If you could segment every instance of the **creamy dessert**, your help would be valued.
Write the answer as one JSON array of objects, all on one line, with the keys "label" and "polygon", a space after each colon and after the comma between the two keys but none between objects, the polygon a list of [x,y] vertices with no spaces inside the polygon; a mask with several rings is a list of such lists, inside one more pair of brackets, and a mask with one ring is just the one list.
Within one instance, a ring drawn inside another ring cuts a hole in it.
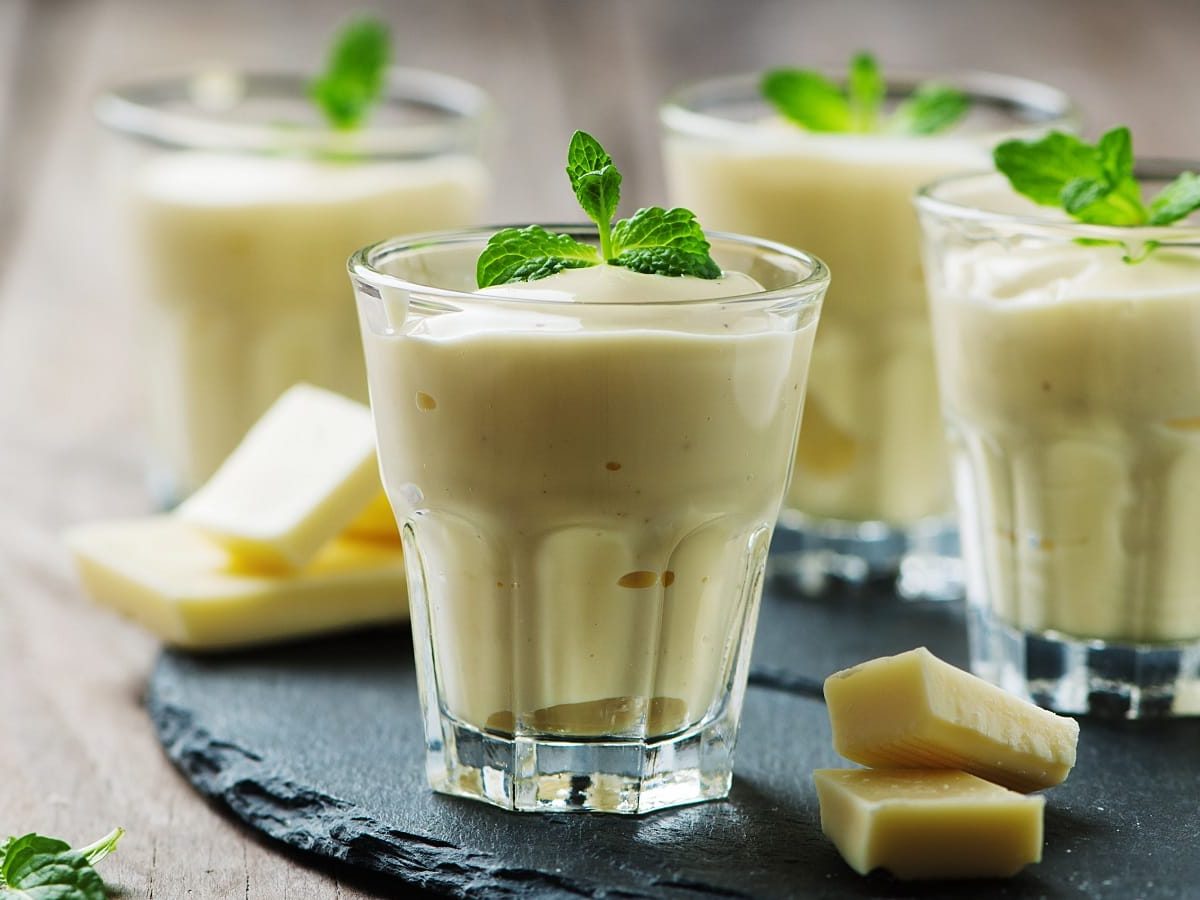
[{"label": "creamy dessert", "polygon": [[151,157],[128,184],[139,264],[146,278],[143,342],[148,359],[153,441],[178,494],[188,494],[213,473],[263,411],[294,382],[305,381],[365,401],[366,391],[356,316],[344,283],[344,261],[354,249],[387,234],[423,231],[465,224],[478,217],[487,179],[479,161],[464,154],[416,161],[341,161],[282,156],[180,151]]},{"label": "creamy dessert", "polygon": [[[1030,240],[948,246],[931,286],[945,411],[959,467],[964,551],[979,592],[1003,621],[1021,630],[1130,643],[1200,639],[1200,560],[1193,539],[1200,521],[1200,357],[1200,249],[1162,246],[1134,265],[1122,260],[1128,248]],[[977,198],[986,207],[1002,204],[1004,198]]]},{"label": "creamy dessert", "polygon": [[643,274],[604,264],[565,271],[537,281],[490,288],[455,311],[417,316],[400,307],[388,327],[363,328],[385,487],[404,527],[406,551],[420,568],[441,703],[452,717],[478,729],[504,734],[651,736],[676,732],[704,719],[728,693],[733,665],[757,606],[761,571],[794,446],[816,316],[798,328],[779,312],[695,301],[761,291],[754,279],[733,272],[714,279]]},{"label": "creamy dessert", "polygon": [[795,246],[812,247],[837,275],[837,285],[825,310],[813,356],[812,378],[787,505],[815,516],[903,523],[948,512],[950,499],[930,334],[911,197],[918,186],[945,172],[982,166],[988,157],[981,145],[948,138],[913,138],[807,134],[779,123],[758,141],[730,145],[673,137],[665,143],[671,198],[689,205],[716,228],[764,236]]},{"label": "creamy dessert", "polygon": [[[671,200],[689,206],[711,228],[757,235],[812,250],[828,264],[836,280],[822,314],[803,426],[786,506],[821,519],[886,522],[897,527],[951,512],[949,468],[939,411],[936,375],[912,197],[919,186],[949,172],[984,168],[997,135],[1029,125],[980,101],[951,130],[931,135],[905,135],[882,130],[862,133],[813,132],[771,115],[749,118],[750,104],[766,110],[755,83],[711,82],[712,114],[684,101],[664,108],[664,157]],[[690,96],[702,97],[703,85]]]}]

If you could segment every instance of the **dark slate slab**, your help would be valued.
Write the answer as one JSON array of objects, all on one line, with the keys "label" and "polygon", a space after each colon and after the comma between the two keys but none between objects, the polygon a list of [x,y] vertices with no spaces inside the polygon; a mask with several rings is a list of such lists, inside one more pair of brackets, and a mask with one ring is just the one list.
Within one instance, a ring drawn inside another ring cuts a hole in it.
[{"label": "dark slate slab", "polygon": [[751,672],[751,682],[820,697],[823,680],[831,673],[869,659],[925,646],[943,659],[965,668],[967,664],[967,644],[962,602],[901,601],[881,586],[839,587],[819,596],[808,597],[788,592],[777,583],[770,586],[763,598]]},{"label": "dark slate slab", "polygon": [[[191,783],[255,828],[290,846],[388,879],[398,893],[416,888],[462,897],[746,897],[1197,898],[1200,891],[1200,720],[1149,725],[1084,723],[1078,767],[1067,784],[1048,793],[1046,860],[1011,881],[906,885],[881,874],[862,879],[849,870],[820,833],[811,768],[836,765],[824,705],[803,691],[826,672],[881,652],[904,650],[918,642],[961,662],[963,644],[956,610],[935,605],[910,607],[862,595],[808,602],[771,594],[760,618],[757,684],[749,689],[731,799],[637,818],[587,815],[518,815],[430,792],[424,783],[416,692],[407,631],[379,631],[243,654],[208,657],[164,653],[149,685],[148,706],[167,752]],[[778,688],[789,680],[801,693]]]}]

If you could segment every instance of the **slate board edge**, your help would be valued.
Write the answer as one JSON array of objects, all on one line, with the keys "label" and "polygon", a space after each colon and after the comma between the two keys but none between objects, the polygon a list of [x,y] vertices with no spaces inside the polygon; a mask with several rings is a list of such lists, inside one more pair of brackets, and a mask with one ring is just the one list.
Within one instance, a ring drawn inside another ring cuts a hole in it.
[{"label": "slate board edge", "polygon": [[[221,805],[252,828],[292,848],[437,893],[464,898],[482,896],[535,898],[571,895],[654,899],[656,895],[611,890],[584,880],[569,879],[536,870],[504,866],[490,854],[474,852],[443,841],[389,827],[373,817],[359,813],[353,803],[307,788],[278,772],[253,750],[222,739],[196,723],[192,713],[173,703],[160,688],[159,679],[152,675],[144,702],[160,742],[169,759],[199,793]],[[725,894],[704,886],[705,894]],[[690,885],[672,885],[686,892]]]}]

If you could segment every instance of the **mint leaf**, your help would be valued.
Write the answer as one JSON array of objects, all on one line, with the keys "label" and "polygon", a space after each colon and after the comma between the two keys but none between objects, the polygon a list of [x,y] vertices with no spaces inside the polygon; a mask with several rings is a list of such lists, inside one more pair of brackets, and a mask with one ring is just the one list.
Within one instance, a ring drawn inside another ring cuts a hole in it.
[{"label": "mint leaf", "polygon": [[618,265],[643,274],[718,278],[722,272],[710,255],[710,245],[691,210],[654,207],[639,209],[632,217],[611,223],[620,199],[621,176],[611,158],[595,138],[585,132],[576,131],[569,144],[566,171],[580,205],[597,226],[600,248],[577,241],[568,235],[550,233],[536,224],[523,228],[506,228],[493,235],[477,261],[476,279],[479,288],[519,281],[534,281],[568,269],[605,264]]},{"label": "mint leaf", "polygon": [[911,95],[899,104],[893,114],[890,124],[892,130],[901,133],[916,135],[930,135],[947,129],[960,119],[969,109],[970,99],[962,92],[950,86],[928,81],[918,86]]},{"label": "mint leaf", "polygon": [[33,833],[8,839],[0,849],[0,900],[105,900],[107,893],[102,880],[92,865],[112,851],[124,832],[119,828],[88,847],[72,850],[65,842]]},{"label": "mint leaf", "polygon": [[639,273],[672,276],[689,276],[707,279],[720,278],[721,270],[709,256],[690,253],[667,247],[623,251],[612,263]]},{"label": "mint leaf", "polygon": [[575,131],[569,144],[566,170],[574,192],[583,210],[598,225],[601,257],[606,261],[612,255],[609,243],[609,235],[612,218],[619,203],[621,177],[611,158],[595,138],[583,131]]},{"label": "mint leaf", "polygon": [[994,149],[993,158],[997,169],[1007,177],[1014,189],[1039,204],[1057,206],[1068,183],[1078,178],[1101,180],[1104,176],[1093,149],[1073,135],[1053,131],[1037,141],[1010,140],[1000,144]]},{"label": "mint leaf", "polygon": [[1134,245],[1137,249],[1132,253],[1130,246],[1126,241],[1115,239],[1108,239],[1084,237],[1074,238],[1074,243],[1083,246],[1099,246],[1116,247],[1122,249],[1122,260],[1127,264],[1135,264],[1144,261],[1161,243],[1155,240],[1150,240]]},{"label": "mint leaf", "polygon": [[874,56],[861,51],[852,58],[847,85],[848,89],[848,97],[854,120],[855,131],[870,132],[877,130],[879,112],[886,94],[886,85]]},{"label": "mint leaf", "polygon": [[1037,141],[1007,141],[996,147],[993,156],[997,169],[1006,176],[1015,190],[1042,205],[1058,206],[1083,223],[1122,226],[1137,226],[1147,223],[1147,215],[1133,171],[1132,139],[1128,128],[1118,127],[1104,134],[1094,146],[1072,135],[1054,131]]},{"label": "mint leaf", "polygon": [[763,95],[785,117],[812,132],[847,132],[852,130],[853,118],[849,102],[839,87],[820,73],[799,69],[781,68],[767,71],[760,82],[760,89]]},{"label": "mint leaf", "polygon": [[1077,178],[1104,180],[1104,174],[1096,156],[1095,150],[1073,135],[1053,131],[1037,141],[1010,140],[999,144],[993,152],[993,160],[998,170],[1006,176],[1015,190],[1042,205],[1059,206],[1066,185]]},{"label": "mint leaf", "polygon": [[90,865],[94,865],[115,851],[118,843],[125,833],[123,828],[118,827],[92,844],[80,848],[76,851],[83,855]]},{"label": "mint leaf", "polygon": [[1096,146],[1097,154],[1102,168],[1109,181],[1115,186],[1124,181],[1133,179],[1134,163],[1131,133],[1129,127],[1121,126],[1112,129],[1101,136]]},{"label": "mint leaf", "polygon": [[1184,172],[1159,192],[1150,203],[1148,212],[1150,225],[1167,225],[1184,218],[1200,208],[1200,177],[1191,172]]},{"label": "mint leaf", "polygon": [[710,245],[692,211],[682,208],[664,209],[659,206],[640,209],[631,217],[618,222],[612,231],[613,263],[637,271],[651,274],[688,275],[710,279],[720,277],[720,269],[709,255]]},{"label": "mint leaf", "polygon": [[[1130,130],[1122,125],[1107,131],[1093,146],[1071,135],[1053,132],[1034,142],[1010,141],[999,145],[994,152],[994,161],[998,170],[1007,177],[1014,190],[1043,205],[1059,206],[1077,220],[1085,223],[1126,227],[1170,225],[1200,208],[1200,176],[1185,171],[1158,193],[1147,207],[1143,200],[1141,187],[1134,175],[1134,155]],[[1117,244],[1126,247],[1125,262],[1134,263],[1144,260],[1161,242],[1151,240],[1139,243],[1136,252],[1129,252],[1127,242],[1105,239],[1081,238],[1076,242],[1090,246]]]},{"label": "mint leaf", "polygon": [[817,71],[783,68],[768,70],[760,81],[760,92],[784,117],[813,132],[848,132],[871,133],[883,130],[912,135],[930,135],[949,128],[965,114],[971,102],[967,95],[950,86],[932,82],[921,83],[890,117],[881,116],[881,111],[887,92],[886,82],[873,55],[862,51],[851,58],[845,92],[835,83]]},{"label": "mint leaf", "polygon": [[310,96],[334,128],[348,130],[358,127],[381,92],[391,53],[389,30],[386,25],[374,18],[360,18],[344,26],[335,38],[324,73],[309,84]]},{"label": "mint leaf", "polygon": [[592,245],[581,243],[566,235],[550,233],[536,224],[523,228],[507,228],[493,235],[478,260],[476,275],[478,287],[483,288],[498,284],[536,280],[554,274],[566,268],[578,268],[595,265],[601,262],[597,249]]}]

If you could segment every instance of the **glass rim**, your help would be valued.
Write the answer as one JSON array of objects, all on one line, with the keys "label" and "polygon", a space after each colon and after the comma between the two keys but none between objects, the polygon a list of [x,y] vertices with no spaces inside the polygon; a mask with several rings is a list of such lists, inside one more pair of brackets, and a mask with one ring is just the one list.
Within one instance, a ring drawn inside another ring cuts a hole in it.
[{"label": "glass rim", "polygon": [[[939,196],[940,192],[975,181],[1000,181],[1007,187],[1003,174],[994,170],[977,170],[955,173],[938,178],[920,187],[912,199],[920,213],[933,215],[944,221],[1009,226],[1017,228],[1034,229],[1069,240],[1083,238],[1130,243],[1154,241],[1160,244],[1181,247],[1200,246],[1200,224],[1183,223],[1155,226],[1121,226],[1092,224],[1052,217],[1049,210],[1045,216],[995,211]],[[1141,179],[1168,180],[1185,171],[1200,171],[1200,162],[1163,158],[1146,158],[1135,163],[1135,176]]]},{"label": "glass rim", "polygon": [[222,109],[164,109],[163,101],[173,96],[190,97],[190,86],[205,75],[238,77],[244,87],[239,100],[265,90],[283,92],[303,100],[314,73],[281,69],[245,69],[217,66],[180,68],[117,82],[93,97],[92,109],[97,121],[116,134],[165,148],[208,150],[242,153],[277,154],[282,151],[343,154],[365,157],[414,157],[429,156],[479,143],[482,125],[494,116],[495,105],[487,91],[464,79],[426,69],[390,66],[380,102],[415,102],[447,117],[444,121],[404,125],[374,125],[369,119],[362,129],[338,130],[322,122],[281,125],[271,121],[233,121],[221,117]]},{"label": "glass rim", "polygon": [[[830,272],[825,263],[813,254],[774,241],[733,233],[705,230],[704,234],[710,242],[732,244],[753,249],[764,255],[780,255],[805,267],[808,274],[791,284],[768,290],[712,298],[616,302],[556,300],[542,296],[497,296],[427,285],[383,271],[379,266],[398,254],[424,249],[455,244],[485,244],[490,237],[503,228],[527,226],[497,225],[397,236],[370,244],[351,255],[347,262],[347,269],[356,286],[363,284],[376,289],[381,286],[448,301],[524,306],[558,305],[585,308],[627,309],[636,308],[688,308],[719,305],[758,305],[797,299],[812,303],[821,297],[830,282]],[[579,238],[598,238],[595,225],[578,223],[537,223],[541,228]]]},{"label": "glass rim", "polygon": [[[951,84],[973,98],[1006,102],[1047,112],[1051,116],[1042,122],[1016,123],[1010,128],[991,128],[968,134],[974,139],[1003,135],[1029,128],[1077,128],[1081,120],[1080,108],[1072,97],[1060,88],[1034,79],[982,70],[966,69],[931,70],[903,67],[892,69],[884,67],[886,87],[914,88],[923,81],[935,81]],[[736,73],[687,82],[670,91],[659,105],[659,124],[671,132],[693,136],[732,137],[762,126],[698,110],[696,102],[709,93],[720,89],[739,90],[744,96],[757,98],[763,71]],[[812,132],[797,126],[795,132],[808,139],[829,140],[876,140],[882,137],[894,140],[926,141],[946,135],[916,135],[844,132]],[[817,65],[816,70],[832,77],[836,81],[845,81],[845,69]]]}]

